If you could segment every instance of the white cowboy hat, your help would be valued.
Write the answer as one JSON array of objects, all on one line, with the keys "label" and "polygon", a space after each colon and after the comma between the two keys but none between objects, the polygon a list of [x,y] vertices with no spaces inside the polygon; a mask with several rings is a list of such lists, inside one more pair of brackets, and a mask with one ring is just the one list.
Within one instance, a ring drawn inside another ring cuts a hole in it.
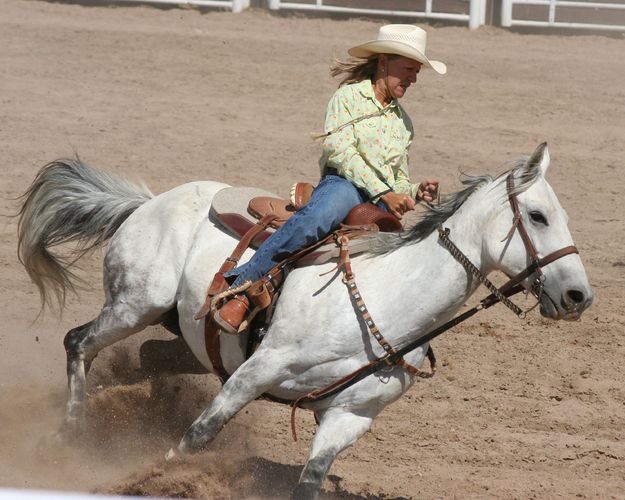
[{"label": "white cowboy hat", "polygon": [[414,25],[398,24],[391,24],[380,27],[377,39],[365,43],[351,48],[347,51],[351,56],[359,58],[366,58],[375,54],[391,54],[400,55],[420,62],[424,67],[433,69],[440,74],[445,74],[447,70],[446,65],[439,61],[430,60],[426,57],[425,53],[427,34],[425,30]]}]

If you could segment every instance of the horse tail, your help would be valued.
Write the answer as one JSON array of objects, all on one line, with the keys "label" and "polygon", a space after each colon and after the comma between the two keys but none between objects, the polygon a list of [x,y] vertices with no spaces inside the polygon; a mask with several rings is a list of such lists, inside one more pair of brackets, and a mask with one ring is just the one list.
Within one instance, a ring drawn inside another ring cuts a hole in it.
[{"label": "horse tail", "polygon": [[[54,296],[60,309],[64,308],[67,290],[76,292],[76,283],[82,282],[71,269],[77,260],[112,237],[121,225],[137,208],[154,196],[146,186],[133,184],[89,167],[76,158],[56,160],[44,166],[38,173],[28,190],[20,197],[21,205],[18,214],[18,257],[40,294],[42,309],[51,304]],[[73,247],[67,250],[64,255],[51,251],[51,248],[64,243],[72,243]]]}]

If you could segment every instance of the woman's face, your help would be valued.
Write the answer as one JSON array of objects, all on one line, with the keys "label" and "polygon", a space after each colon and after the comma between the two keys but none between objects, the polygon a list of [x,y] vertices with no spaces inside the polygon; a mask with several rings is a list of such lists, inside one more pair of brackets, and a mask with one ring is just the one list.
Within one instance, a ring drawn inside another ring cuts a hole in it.
[{"label": "woman's face", "polygon": [[381,72],[386,78],[387,89],[393,98],[399,98],[403,97],[410,85],[417,81],[417,75],[419,72],[422,64],[418,61],[401,56],[389,56],[385,55],[380,58]]}]

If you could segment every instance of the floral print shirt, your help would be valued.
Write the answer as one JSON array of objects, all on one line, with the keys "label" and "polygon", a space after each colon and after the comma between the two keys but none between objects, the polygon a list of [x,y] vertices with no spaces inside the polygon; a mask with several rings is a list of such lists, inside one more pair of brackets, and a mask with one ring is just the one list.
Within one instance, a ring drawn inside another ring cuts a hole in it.
[{"label": "floral print shirt", "polygon": [[[411,196],[416,200],[418,185],[410,182],[408,172],[408,150],[414,135],[412,123],[408,115],[395,99],[384,109],[376,98],[371,81],[367,79],[361,82],[340,87],[335,93],[328,104],[325,123],[325,132],[330,134],[324,139],[322,156],[320,160],[321,176],[328,169],[334,169],[342,176],[367,193],[372,201],[376,202],[380,196],[390,191]],[[372,113],[374,116],[363,119],[359,119]],[[346,126],[352,119],[357,121]]]}]

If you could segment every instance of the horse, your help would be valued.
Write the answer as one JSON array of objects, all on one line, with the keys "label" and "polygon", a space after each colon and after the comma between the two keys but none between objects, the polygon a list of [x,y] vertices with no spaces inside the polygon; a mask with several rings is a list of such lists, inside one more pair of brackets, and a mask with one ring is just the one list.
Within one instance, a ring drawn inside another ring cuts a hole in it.
[{"label": "horse", "polygon": [[[80,256],[109,241],[103,264],[105,300],[98,317],[69,331],[65,337],[69,391],[67,412],[58,435],[75,437],[85,420],[85,384],[90,365],[100,350],[164,319],[173,309],[178,312],[180,330],[191,351],[206,368],[214,371],[206,350],[203,320],[193,319],[205,299],[208,281],[238,242],[208,216],[213,196],[228,185],[211,181],[190,182],[154,197],[144,185],[135,185],[88,167],[78,159],[56,160],[42,168],[23,198],[18,229],[20,259],[41,295],[43,309],[56,299],[62,309],[66,293],[76,286],[72,265]],[[550,319],[577,320],[594,298],[579,254],[569,252],[540,269],[529,267],[533,259],[519,229],[521,225],[539,257],[574,244],[567,225],[567,216],[545,177],[551,159],[545,142],[530,155],[520,158],[504,176],[467,176],[462,190],[445,196],[438,205],[431,205],[413,227],[397,234],[381,234],[375,237],[370,250],[352,258],[350,263],[369,312],[390,345],[397,349],[451,319],[478,287],[481,282],[455,259],[437,236],[437,228],[444,227],[455,244],[484,276],[496,270],[512,277],[526,271],[522,286],[530,292],[540,274],[539,312]],[[221,335],[221,352],[224,368],[232,375],[167,456],[171,459],[206,449],[226,423],[247,404],[263,394],[292,401],[343,378],[386,353],[370,335],[332,261],[321,264],[296,266],[289,274],[261,345],[246,360],[246,335]],[[326,399],[303,403],[314,412],[318,424],[308,458],[292,498],[316,498],[334,458],[369,430],[376,415],[414,385],[417,375],[396,364],[378,371]],[[406,362],[421,368],[428,346],[427,342],[405,355]],[[65,242],[75,244],[65,255],[50,249]],[[511,196],[518,207],[516,215],[510,208]],[[243,261],[254,251],[247,249]]]}]

